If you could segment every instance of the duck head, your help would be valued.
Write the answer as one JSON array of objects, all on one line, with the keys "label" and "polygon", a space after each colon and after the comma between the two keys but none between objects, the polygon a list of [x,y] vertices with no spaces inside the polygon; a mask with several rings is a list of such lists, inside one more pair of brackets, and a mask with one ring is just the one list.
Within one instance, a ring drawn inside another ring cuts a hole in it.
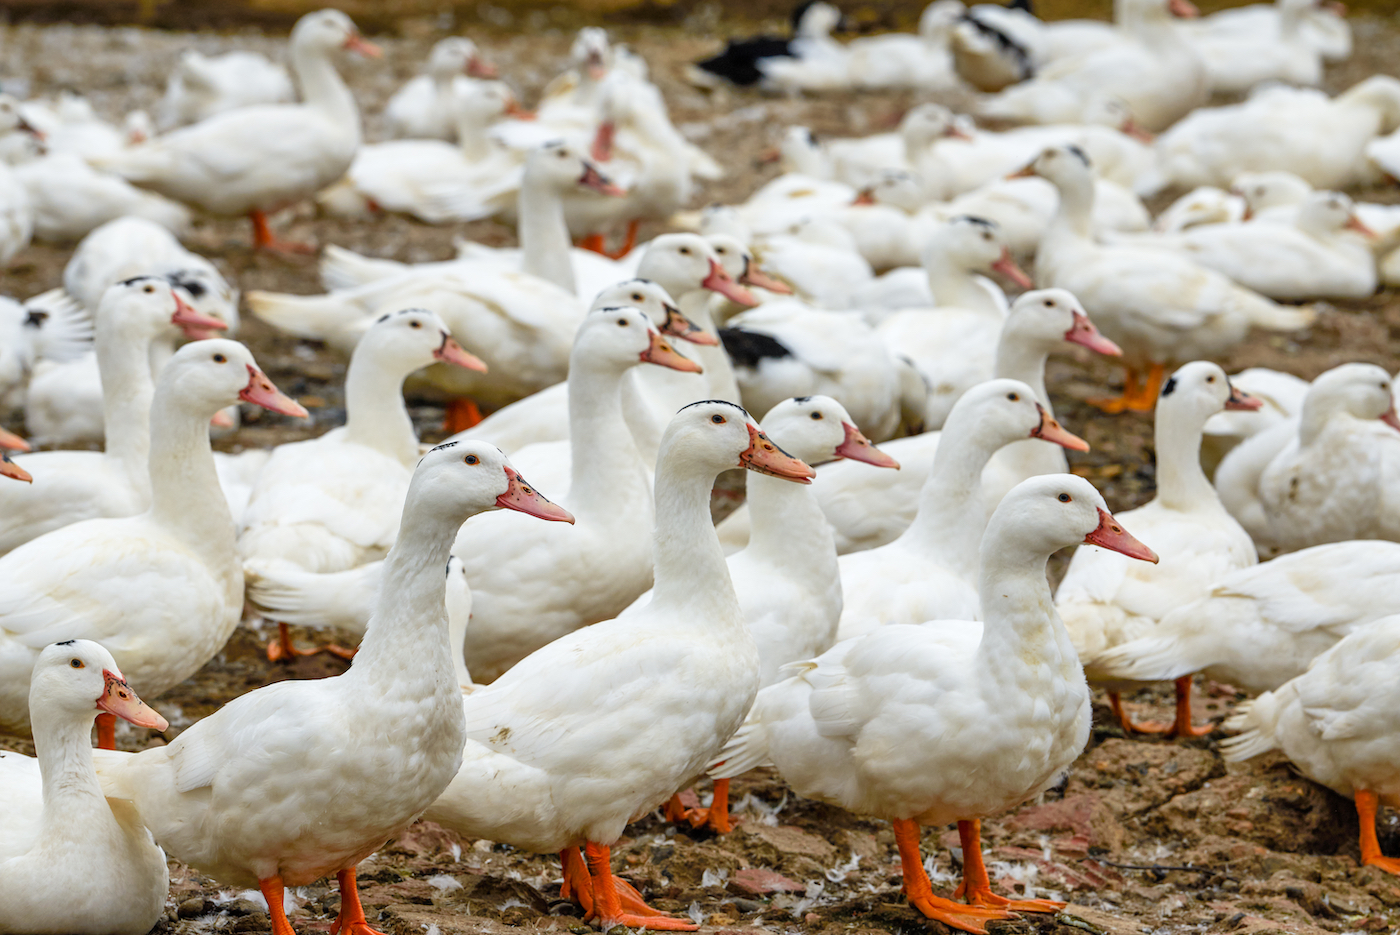
[{"label": "duck head", "polygon": [[879,449],[863,435],[842,405],[831,397],[817,395],[792,398],[778,403],[763,417],[762,424],[769,437],[786,452],[808,464],[819,464],[835,460],[847,459],[864,462],[878,467],[899,469],[899,464],[894,458]]}]

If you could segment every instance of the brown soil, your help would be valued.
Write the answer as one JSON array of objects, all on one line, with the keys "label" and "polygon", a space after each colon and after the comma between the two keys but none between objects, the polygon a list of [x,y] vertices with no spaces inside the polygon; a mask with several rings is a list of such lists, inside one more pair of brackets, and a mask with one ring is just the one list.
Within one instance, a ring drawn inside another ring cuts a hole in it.
[{"label": "brown soil", "polygon": [[[1098,706],[1094,738],[1062,787],[984,827],[987,858],[998,889],[1071,900],[1067,914],[993,926],[993,932],[1106,933],[1388,931],[1400,924],[1400,880],[1357,864],[1356,813],[1348,802],[1296,776],[1281,758],[1227,767],[1210,738],[1183,743],[1126,738]],[[671,829],[654,816],[637,823],[614,851],[616,867],[659,908],[703,915],[705,932],[720,935],[800,932],[804,935],[939,930],[904,904],[890,827],[789,795],[775,776],[762,770],[734,783],[740,828],[725,838]],[[433,826],[418,824],[360,866],[362,892],[372,923],[395,935],[583,928],[575,908],[558,900],[558,861],[489,842],[461,841]],[[776,171],[758,158],[789,123],[805,123],[819,133],[854,135],[893,125],[909,98],[844,96],[812,101],[730,92],[708,96],[679,82],[679,66],[715,49],[713,17],[698,11],[684,29],[629,26],[614,32],[645,56],[668,97],[675,122],[728,165],[731,176],[703,191],[697,202],[741,199]],[[109,116],[154,103],[176,54],[191,45],[210,51],[241,45],[279,55],[281,41],[249,32],[235,37],[82,27],[24,25],[6,30],[6,80],[26,82],[34,95],[79,87]],[[1144,502],[1153,486],[1150,418],[1134,415],[1104,418],[1081,402],[1117,380],[1110,366],[1085,354],[1060,357],[1049,368],[1050,387],[1064,422],[1093,443],[1092,453],[1071,457],[1076,470],[1094,480],[1116,511]],[[1263,364],[1312,377],[1343,360],[1369,360],[1395,370],[1400,346],[1400,301],[1389,291],[1369,300],[1328,307],[1308,334],[1257,335],[1223,362],[1231,369]],[[343,420],[343,360],[317,344],[285,338],[250,318],[241,335],[276,381],[314,411],[312,426],[247,411],[245,427],[220,447],[265,446],[323,431]],[[279,679],[324,677],[346,665],[322,656],[275,668],[261,654],[266,635],[243,629],[197,676],[154,702],[173,722],[168,737],[238,694]],[[287,235],[413,261],[449,257],[457,234],[508,243],[512,233],[493,222],[446,229],[392,217],[359,224],[318,217],[306,206],[277,219]],[[243,288],[319,292],[314,262],[253,254],[243,223],[205,219],[190,240]],[[266,916],[254,901],[172,863],[171,908],[158,930],[183,933],[267,931]],[[489,38],[490,56],[530,99],[558,67],[572,36],[526,13]],[[433,37],[421,23],[388,40],[383,64],[356,66],[352,78],[366,114],[376,115],[395,86],[415,72]],[[1378,19],[1357,20],[1358,55],[1329,76],[1332,91],[1400,63],[1400,31]],[[5,275],[4,291],[23,297],[58,285],[70,249],[37,244],[20,255]],[[300,931],[328,930],[339,898],[325,883],[303,889],[294,921]],[[928,828],[924,841],[938,887],[949,892],[957,866],[956,833]],[[1219,718],[1237,698],[1229,686],[1203,685],[1198,710]],[[1168,695],[1146,691],[1134,699],[1139,716],[1168,717]],[[442,410],[424,403],[413,410],[426,439],[434,438]],[[128,750],[160,742],[153,734],[122,730],[118,742]],[[1387,813],[1381,828],[1382,848],[1400,854],[1394,816]],[[27,739],[0,736],[0,747],[33,752]],[[1396,200],[1388,189],[1358,193],[1370,200]],[[793,884],[750,872],[772,870]],[[799,892],[762,892],[776,884]]]}]

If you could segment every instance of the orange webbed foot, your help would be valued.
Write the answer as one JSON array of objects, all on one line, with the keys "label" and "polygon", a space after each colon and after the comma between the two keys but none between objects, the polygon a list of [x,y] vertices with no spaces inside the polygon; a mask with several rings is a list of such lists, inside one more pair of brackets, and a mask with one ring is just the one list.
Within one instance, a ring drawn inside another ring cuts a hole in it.
[{"label": "orange webbed foot", "polygon": [[1388,873],[1396,875],[1400,875],[1400,859],[1377,856],[1364,861],[1363,865],[1376,867]]},{"label": "orange webbed foot", "polygon": [[605,239],[603,235],[599,233],[593,233],[582,238],[575,244],[578,248],[606,256],[607,254]]},{"label": "orange webbed foot", "polygon": [[336,920],[330,928],[330,935],[386,935],[369,926],[358,895],[355,868],[339,871],[337,878],[341,893],[341,908]]},{"label": "orange webbed foot", "polygon": [[1014,912],[1055,913],[1064,909],[1067,903],[1059,901],[1043,899],[1013,899],[994,893],[989,889],[976,891],[969,896],[965,894],[965,883],[955,891],[955,897],[965,898],[968,905]]},{"label": "orange webbed foot", "polygon": [[325,651],[347,660],[352,659],[357,651],[334,644],[308,649],[301,649],[293,645],[287,624],[278,622],[279,636],[268,643],[266,651],[268,660],[273,663],[289,661],[296,657],[312,656]]},{"label": "orange webbed foot", "polygon": [[733,829],[733,822],[730,817],[728,808],[729,800],[729,779],[715,780],[711,807],[703,809],[693,809],[687,810],[685,817],[693,828],[706,828],[718,834],[729,834]]},{"label": "orange webbed foot", "polygon": [[1012,912],[1000,909],[977,907],[928,894],[908,897],[910,904],[926,917],[943,923],[953,928],[982,935],[986,935],[985,923],[991,921],[1011,920],[1018,918]]},{"label": "orange webbed foot", "polygon": [[589,918],[596,918],[605,932],[616,925],[671,931],[695,931],[699,927],[688,920],[677,918],[648,906],[634,888],[613,876],[610,865],[610,847],[586,841],[585,848],[586,860],[592,881],[595,907]]}]

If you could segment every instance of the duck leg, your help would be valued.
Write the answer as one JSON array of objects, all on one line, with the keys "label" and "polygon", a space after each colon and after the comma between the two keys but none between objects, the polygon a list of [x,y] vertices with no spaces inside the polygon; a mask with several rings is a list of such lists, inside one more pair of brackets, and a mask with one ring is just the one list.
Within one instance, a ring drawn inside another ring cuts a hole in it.
[{"label": "duck leg", "polygon": [[687,820],[687,816],[690,810],[684,803],[679,793],[674,793],[667,802],[663,810],[663,816],[667,822],[679,823]]},{"label": "duck leg", "polygon": [[912,819],[894,819],[892,823],[901,860],[904,892],[911,905],[928,918],[934,919],[954,928],[979,935],[986,935],[985,923],[989,921],[1015,919],[1016,915],[1004,909],[972,906],[935,896],[923,865],[920,846],[920,826]]},{"label": "duck leg", "polygon": [[636,245],[640,221],[636,218],[628,222],[626,238],[621,248],[615,251],[602,250],[603,255],[614,260],[618,260],[632,251]]},{"label": "duck leg", "polygon": [[980,838],[980,820],[959,820],[958,828],[963,851],[963,881],[953,895],[963,898],[971,905],[1021,912],[1053,913],[1065,908],[1066,902],[1038,899],[1015,900],[1000,896],[991,891],[989,880],[982,857]]},{"label": "duck leg", "polygon": [[272,877],[258,880],[259,888],[267,903],[271,925],[271,935],[297,935],[286,916],[283,897],[284,891],[284,885],[281,877]]},{"label": "duck leg", "polygon": [[1095,407],[1108,414],[1116,414],[1128,410],[1140,391],[1137,372],[1134,368],[1124,366],[1124,383],[1122,393],[1116,397],[1095,397],[1087,400],[1088,404]]},{"label": "duck leg", "polygon": [[312,244],[281,240],[274,235],[265,213],[258,208],[249,212],[249,217],[253,226],[254,244],[255,249],[275,252],[297,254],[314,254],[316,249]]},{"label": "duck leg", "polygon": [[1154,409],[1158,395],[1160,391],[1166,367],[1160,363],[1152,363],[1149,368],[1146,379],[1139,391],[1129,402],[1127,407],[1130,411],[1139,412],[1150,412]]},{"label": "duck leg", "polygon": [[[593,914],[600,921],[602,929],[606,931],[617,925],[657,930],[694,931],[698,929],[697,925],[651,908],[644,903],[624,909],[622,897],[610,867],[610,847],[587,841],[585,850],[589,872],[591,877],[595,904]],[[630,896],[637,892],[629,886]]]},{"label": "duck leg", "polygon": [[581,238],[576,244],[579,248],[607,256],[606,244],[604,235],[600,233],[594,233]]},{"label": "duck leg", "polygon": [[714,781],[712,805],[704,809],[692,809],[687,811],[685,818],[694,828],[706,827],[718,834],[727,834],[734,829],[728,814],[730,779],[718,779]]},{"label": "duck leg", "polygon": [[384,935],[368,925],[358,894],[356,876],[356,868],[352,867],[338,872],[337,879],[341,893],[341,908],[336,920],[330,930],[330,935],[373,935]]},{"label": "duck leg", "polygon": [[273,663],[290,660],[298,656],[312,656],[324,651],[348,660],[354,657],[356,650],[342,647],[334,643],[308,650],[300,649],[294,646],[291,640],[289,627],[286,623],[278,622],[279,636],[268,643],[266,652],[268,660]]},{"label": "duck leg", "polygon": [[481,422],[484,418],[476,401],[467,397],[451,398],[447,403],[444,424],[444,430],[452,434],[467,430]]},{"label": "duck leg", "polygon": [[[593,917],[595,908],[592,879],[589,875],[586,862],[578,847],[572,845],[559,853],[564,869],[564,876],[560,893],[561,898],[573,901],[583,909],[586,917]],[[615,887],[620,902],[624,909],[645,915],[655,912],[645,902],[638,891],[623,879],[613,876]]]},{"label": "duck leg", "polygon": [[1358,788],[1355,792],[1355,802],[1359,817],[1361,864],[1375,866],[1391,874],[1400,874],[1400,859],[1385,857],[1381,855],[1375,828],[1375,821],[1378,804],[1378,798],[1375,792]]},{"label": "duck leg", "polygon": [[1194,737],[1205,736],[1214,730],[1214,724],[1207,724],[1198,728],[1193,725],[1191,706],[1192,676],[1188,675],[1175,679],[1175,719],[1171,722],[1134,722],[1123,707],[1120,694],[1116,692],[1109,692],[1110,706],[1126,733],[1162,734],[1169,737]]},{"label": "duck leg", "polygon": [[115,732],[116,716],[105,712],[97,715],[96,719],[97,737],[97,748],[105,750],[115,750]]}]

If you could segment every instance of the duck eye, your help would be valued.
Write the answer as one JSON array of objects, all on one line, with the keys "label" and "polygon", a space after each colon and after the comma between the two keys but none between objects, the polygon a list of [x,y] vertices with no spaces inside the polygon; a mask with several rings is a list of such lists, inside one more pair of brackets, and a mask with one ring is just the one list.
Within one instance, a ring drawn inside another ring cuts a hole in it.
[{"label": "duck eye", "polygon": [[678,252],[684,255],[689,255],[691,251],[689,247],[681,247]]},{"label": "duck eye", "polygon": [[815,411],[811,413],[810,418],[813,420],[821,420],[824,418],[823,414],[819,411]]},{"label": "duck eye", "polygon": [[1014,402],[1019,401],[1019,394],[1015,392],[1007,393],[1007,399]]},{"label": "duck eye", "polygon": [[992,236],[988,233],[983,233],[982,238],[986,241],[990,242],[992,240]]},{"label": "duck eye", "polygon": [[154,293],[155,289],[153,285],[148,285],[143,288],[143,292],[147,294]]},{"label": "duck eye", "polygon": [[1049,308],[1053,308],[1057,307],[1055,300],[1047,300],[1045,304]]},{"label": "duck eye", "polygon": [[1059,501],[1065,503],[1072,502],[1072,497],[1067,493],[1060,493],[1058,496]]},{"label": "duck eye", "polygon": [[617,323],[621,327],[628,327],[628,321],[624,318],[620,318]]},{"label": "duck eye", "polygon": [[1214,375],[1210,375],[1212,376],[1208,376],[1206,382],[1209,383],[1213,383],[1217,380]]},{"label": "duck eye", "polygon": [[473,454],[470,454],[464,457],[464,463],[471,465],[475,465],[479,463],[479,457]]},{"label": "duck eye", "polygon": [[717,424],[724,424],[726,421],[725,417],[719,414],[714,414],[711,418],[712,423]]},{"label": "duck eye", "polygon": [[644,298],[641,294],[637,293],[633,293],[631,297],[634,302],[640,302],[644,300]]},{"label": "duck eye", "polygon": [[226,356],[222,354],[216,354],[212,357],[214,361],[221,364],[226,362],[227,360]]},{"label": "duck eye", "polygon": [[420,329],[422,326],[421,322],[413,319],[410,323],[411,328]]},{"label": "duck eye", "polygon": [[75,669],[81,669],[85,667],[85,665],[81,660],[77,658],[70,659],[70,666]]}]

